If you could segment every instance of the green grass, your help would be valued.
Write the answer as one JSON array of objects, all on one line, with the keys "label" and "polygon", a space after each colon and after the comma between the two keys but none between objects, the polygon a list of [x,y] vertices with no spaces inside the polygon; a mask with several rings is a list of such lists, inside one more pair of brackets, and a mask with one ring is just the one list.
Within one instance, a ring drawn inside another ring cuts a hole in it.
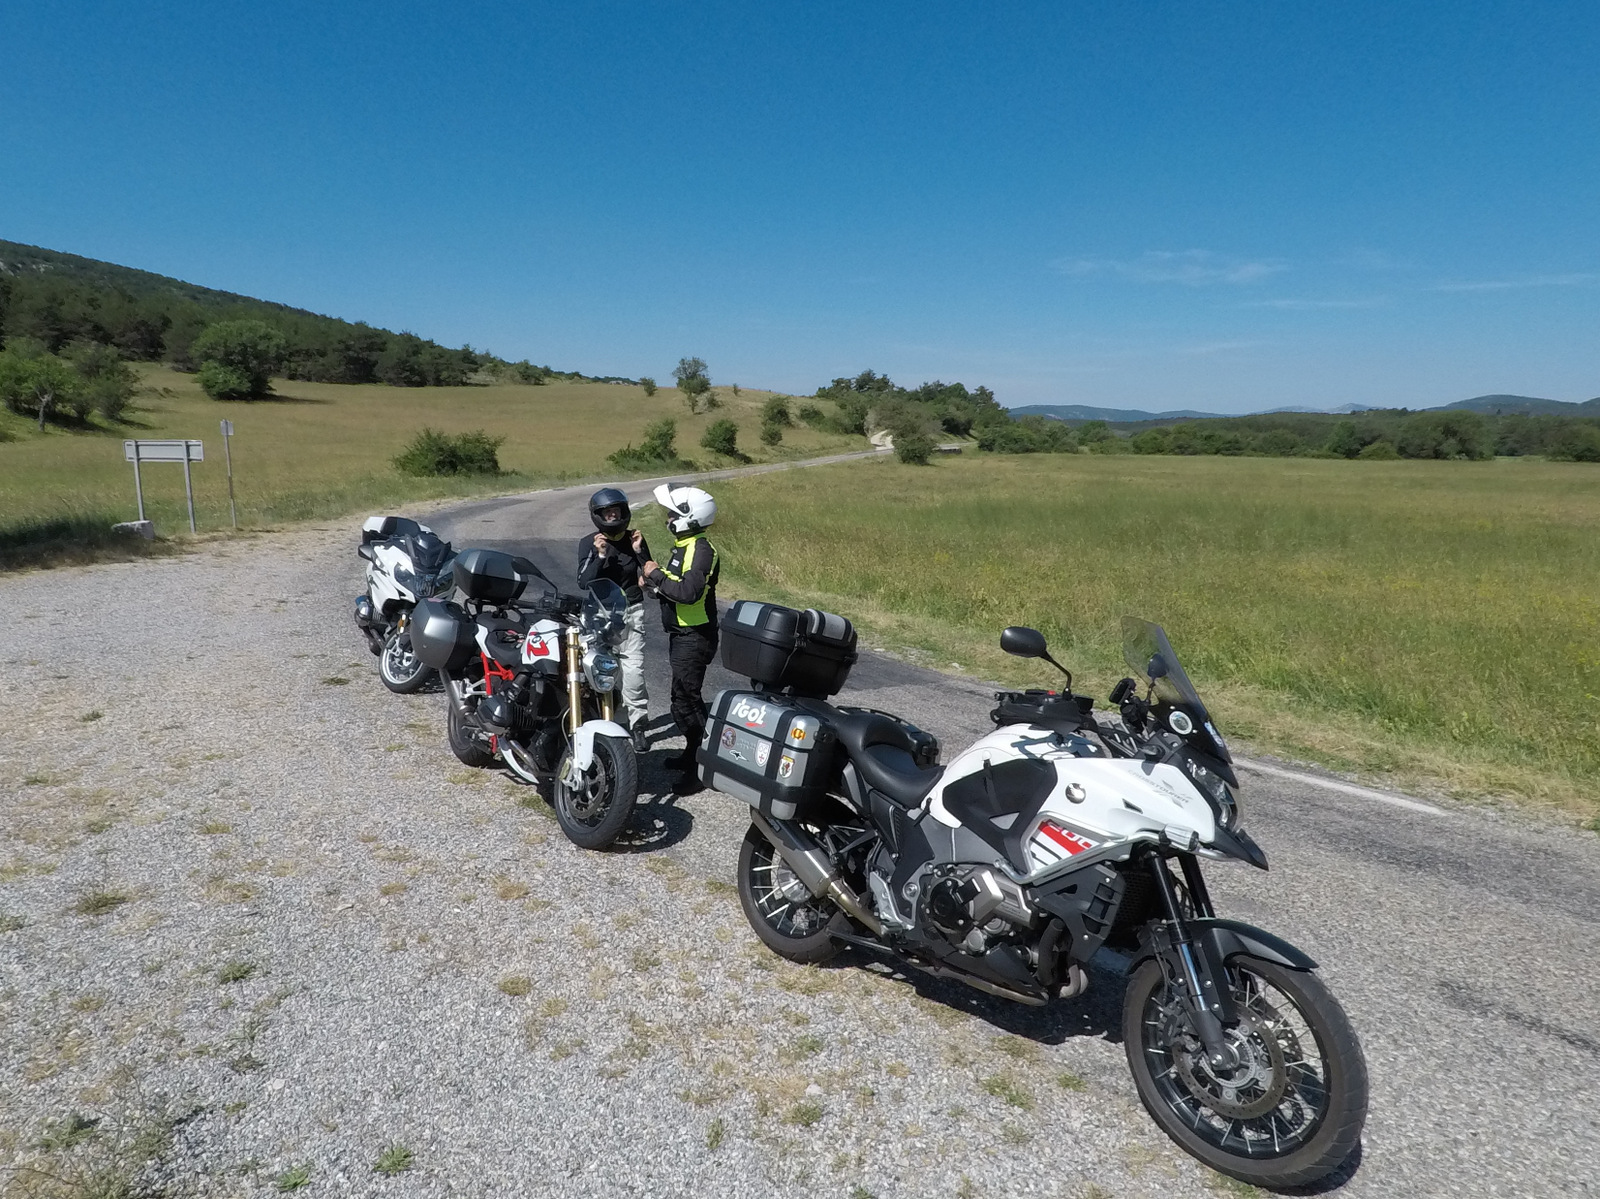
[{"label": "green grass", "polygon": [[[386,508],[435,498],[519,491],[564,480],[616,476],[606,456],[630,441],[638,445],[645,426],[668,415],[678,422],[678,448],[706,468],[732,464],[696,448],[707,423],[723,416],[736,420],[757,461],[788,459],[863,447],[864,440],[795,428],[775,450],[761,448],[754,437],[766,391],[744,391],[738,398],[721,388],[722,409],[691,417],[675,388],[647,397],[639,387],[596,383],[419,388],[275,381],[276,397],[258,402],[219,402],[207,398],[191,376],[155,365],[138,366],[144,386],[126,423],[75,430],[38,427],[1,410],[0,457],[0,569],[169,552],[171,545],[111,534],[110,524],[136,518],[132,468],[123,458],[123,439],[187,437],[204,440],[206,460],[192,467],[198,526],[202,533],[230,528],[225,462],[218,421],[230,418],[236,427],[232,450],[240,524],[248,529]],[[392,460],[425,425],[449,434],[478,429],[505,440],[498,453],[503,475],[418,478],[401,475]],[[143,470],[146,510],[162,538],[188,537],[182,466],[152,463]]]},{"label": "green grass", "polygon": [[415,1162],[413,1152],[402,1144],[392,1144],[383,1149],[373,1167],[374,1171],[391,1177],[409,1171]]},{"label": "green grass", "polygon": [[1119,618],[1129,613],[1162,623],[1224,731],[1258,747],[1409,782],[1426,779],[1463,794],[1499,794],[1553,801],[1592,817],[1600,765],[1600,471],[1594,466],[1512,458],[1489,463],[980,455],[918,468],[882,460],[720,483],[716,538],[725,571],[721,595],[802,601],[848,614],[865,632],[863,644],[907,650],[936,666],[1014,682],[1052,683],[1052,668],[1002,656],[996,635],[1008,623],[1035,625],[1047,634],[1055,656],[1077,672],[1077,687],[1102,699],[1122,673]]}]

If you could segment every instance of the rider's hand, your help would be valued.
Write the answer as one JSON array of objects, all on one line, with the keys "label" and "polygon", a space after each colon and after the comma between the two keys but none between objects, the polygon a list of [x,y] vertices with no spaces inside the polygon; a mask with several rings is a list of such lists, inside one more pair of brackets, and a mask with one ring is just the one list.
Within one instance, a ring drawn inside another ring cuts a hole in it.
[{"label": "rider's hand", "polygon": [[642,551],[643,543],[643,537],[641,532],[634,530],[631,536],[631,545],[633,550],[636,554]]},{"label": "rider's hand", "polygon": [[607,540],[603,534],[597,532],[594,536],[593,543],[598,556],[603,559],[608,556],[609,548]]}]

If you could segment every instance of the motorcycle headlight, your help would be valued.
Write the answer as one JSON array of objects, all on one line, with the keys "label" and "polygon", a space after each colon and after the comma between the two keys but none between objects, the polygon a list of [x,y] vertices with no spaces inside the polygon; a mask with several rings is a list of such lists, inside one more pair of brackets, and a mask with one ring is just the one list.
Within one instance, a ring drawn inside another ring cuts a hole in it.
[{"label": "motorcycle headlight", "polygon": [[1219,823],[1226,829],[1233,830],[1239,826],[1241,813],[1237,798],[1222,778],[1221,778],[1190,758],[1186,762],[1188,772],[1196,785],[1210,800]]},{"label": "motorcycle headlight", "polygon": [[613,654],[600,650],[590,650],[583,658],[583,670],[592,689],[597,692],[608,692],[614,690],[617,684],[619,669],[619,662]]},{"label": "motorcycle headlight", "polygon": [[422,583],[417,574],[404,568],[398,567],[393,572],[394,581],[400,586],[419,598],[423,596]]}]

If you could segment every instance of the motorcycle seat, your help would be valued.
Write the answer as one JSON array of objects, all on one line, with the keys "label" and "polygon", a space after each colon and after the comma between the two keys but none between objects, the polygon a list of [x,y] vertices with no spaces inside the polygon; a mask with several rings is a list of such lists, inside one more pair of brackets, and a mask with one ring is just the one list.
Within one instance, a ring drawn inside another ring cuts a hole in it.
[{"label": "motorcycle seat", "polygon": [[944,766],[925,768],[918,766],[913,757],[915,746],[902,724],[879,713],[864,711],[838,714],[829,719],[841,745],[867,785],[881,792],[895,802],[909,809],[920,803],[944,774]]}]

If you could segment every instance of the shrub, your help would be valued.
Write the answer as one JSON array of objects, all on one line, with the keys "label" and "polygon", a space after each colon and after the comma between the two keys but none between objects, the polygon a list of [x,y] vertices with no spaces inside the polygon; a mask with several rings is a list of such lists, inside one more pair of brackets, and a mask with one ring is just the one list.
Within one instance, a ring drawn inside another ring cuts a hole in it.
[{"label": "shrub", "polygon": [[505,437],[492,437],[482,430],[451,435],[424,428],[393,461],[402,473],[415,476],[439,476],[500,473],[497,452]]},{"label": "shrub", "polygon": [[894,437],[894,452],[901,463],[927,465],[936,447],[934,439],[924,432],[916,431]]},{"label": "shrub", "polygon": [[1448,410],[1417,413],[1402,422],[1395,447],[1401,456],[1407,458],[1484,460],[1493,457],[1493,442],[1482,416],[1471,411]]},{"label": "shrub", "polygon": [[738,427],[732,419],[722,418],[711,423],[704,432],[700,442],[703,447],[716,453],[732,457],[741,456],[737,446]]},{"label": "shrub", "polygon": [[774,447],[781,443],[783,435],[783,427],[776,422],[764,420],[760,427],[760,439],[763,445],[770,447]]},{"label": "shrub", "polygon": [[676,467],[690,465],[678,457],[675,447],[676,423],[672,418],[663,418],[645,428],[641,445],[635,448],[631,443],[609,455],[608,461],[618,469],[629,470],[650,469],[660,467]]},{"label": "shrub", "polygon": [[1565,461],[1600,462],[1600,428],[1592,424],[1573,424],[1568,426],[1553,440],[1548,455],[1552,460]]},{"label": "shrub", "polygon": [[1397,460],[1400,455],[1393,444],[1387,440],[1381,439],[1372,442],[1362,448],[1357,457],[1361,459],[1372,460]]},{"label": "shrub", "polygon": [[69,346],[69,356],[82,381],[81,391],[84,399],[107,420],[117,420],[125,413],[137,388],[137,377],[115,349],[105,344],[81,341]]},{"label": "shrub", "polygon": [[1136,434],[1129,439],[1129,446],[1133,452],[1140,454],[1167,454],[1171,448],[1171,439],[1167,428],[1152,428]]},{"label": "shrub", "polygon": [[640,378],[639,382],[647,398],[655,395],[658,389],[657,383],[654,378],[646,376]]},{"label": "shrub", "polygon": [[93,408],[93,400],[86,394],[81,377],[59,358],[27,345],[0,351],[0,402],[16,414],[38,418],[41,430],[52,415],[59,418],[69,413],[81,421]]},{"label": "shrub", "polygon": [[811,427],[820,429],[824,426],[827,419],[821,408],[814,404],[807,403],[800,405],[798,411],[798,417],[801,422]]},{"label": "shrub", "polygon": [[768,423],[783,427],[791,427],[793,423],[787,397],[776,395],[772,395],[764,402],[762,410],[762,420],[764,424]]},{"label": "shrub", "polygon": [[[229,320],[210,325],[195,339],[189,350],[190,357],[201,364],[200,385],[214,399],[258,398],[270,392],[270,375],[282,367],[287,351],[287,339],[276,329],[260,320]],[[213,364],[215,368],[208,372],[205,367]]]}]

